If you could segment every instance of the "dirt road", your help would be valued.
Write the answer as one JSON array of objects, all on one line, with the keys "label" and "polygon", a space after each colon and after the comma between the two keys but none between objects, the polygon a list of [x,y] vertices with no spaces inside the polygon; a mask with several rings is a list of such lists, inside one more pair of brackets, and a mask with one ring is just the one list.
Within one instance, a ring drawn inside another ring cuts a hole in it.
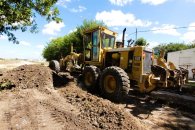
[{"label": "dirt road", "polygon": [[4,59],[0,59],[0,70],[8,70],[18,67],[22,65],[26,65],[24,64],[28,65],[31,64],[35,64],[35,62],[26,60],[22,60],[12,59],[8,60]]},{"label": "dirt road", "polygon": [[135,99],[132,96],[127,104],[115,104],[107,100],[86,91],[78,84],[73,77],[68,74],[65,74],[61,77],[56,77],[48,67],[37,65],[25,65],[3,73],[0,77],[0,82],[5,82],[10,81],[15,85],[10,89],[0,90],[0,123],[1,129],[40,129],[49,129],[53,130],[62,129],[74,130],[81,129],[131,129],[144,129],[142,130],[151,129],[194,129],[195,117],[193,113],[189,113],[189,111],[181,110],[176,107],[170,107],[164,104],[152,100],[148,101]]}]

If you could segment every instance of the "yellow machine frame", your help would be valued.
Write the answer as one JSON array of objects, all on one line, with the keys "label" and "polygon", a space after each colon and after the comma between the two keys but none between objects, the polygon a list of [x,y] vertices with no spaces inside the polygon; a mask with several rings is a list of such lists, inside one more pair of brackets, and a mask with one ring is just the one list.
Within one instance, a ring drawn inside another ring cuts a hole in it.
[{"label": "yellow machine frame", "polygon": [[[98,60],[94,61],[92,59],[88,61],[85,59],[85,55],[84,58],[84,64],[87,65],[92,65],[97,66],[102,69],[106,68],[107,66],[106,60],[110,59],[105,56],[109,53],[113,53],[112,54],[111,58],[114,59],[118,60],[120,64],[118,65],[117,66],[125,70],[126,70],[130,80],[135,81],[138,83],[138,86],[141,92],[148,92],[154,89],[155,87],[155,85],[159,79],[155,79],[154,76],[148,73],[144,73],[144,61],[143,63],[145,56],[146,56],[144,52],[150,52],[151,54],[151,58],[153,58],[153,53],[151,49],[147,48],[144,46],[138,46],[122,48],[116,48],[116,42],[114,42],[114,46],[112,47],[107,47],[103,48],[102,45],[101,33],[104,33],[113,36],[115,39],[117,35],[117,33],[107,29],[108,28],[102,27],[97,27],[97,28],[90,30],[85,31],[84,35],[90,35],[92,40],[93,32],[98,31],[98,39],[101,39],[98,44],[99,52]],[[84,56],[86,52],[86,47],[85,38],[83,41],[84,51]],[[130,63],[132,65],[131,72],[128,72],[127,68]],[[129,52],[133,52],[133,56],[132,59],[129,59]],[[147,81],[148,86],[147,87],[149,88],[146,88],[145,84]],[[93,55],[92,49],[93,47],[91,49],[91,55]]]}]

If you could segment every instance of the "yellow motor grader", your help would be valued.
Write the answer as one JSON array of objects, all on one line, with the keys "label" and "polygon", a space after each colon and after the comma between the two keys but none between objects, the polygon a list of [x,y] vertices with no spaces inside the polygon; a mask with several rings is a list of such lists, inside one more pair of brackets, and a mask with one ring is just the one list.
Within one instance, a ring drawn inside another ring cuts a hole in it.
[{"label": "yellow motor grader", "polygon": [[[117,33],[107,29],[103,27],[99,27],[91,30],[85,31],[83,40],[84,54],[83,53],[84,59],[83,80],[86,87],[89,89],[94,90],[98,86],[102,94],[102,95],[109,99],[114,100],[120,100],[121,97],[127,94],[130,87],[137,86],[141,92],[149,92],[153,90],[157,87],[169,87],[173,85],[180,86],[182,82],[179,82],[180,77],[175,75],[175,70],[170,70],[169,68],[165,68],[162,63],[158,63],[154,66],[154,55],[152,50],[145,46],[130,46],[124,47],[124,41],[125,33],[126,29],[123,30],[122,42],[116,42],[116,37]],[[163,54],[161,58],[159,55],[159,59],[165,58]]]},{"label": "yellow motor grader", "polygon": [[[62,67],[66,64],[72,60],[64,60],[68,57],[74,57],[74,56],[82,58],[82,68],[83,82],[87,89],[91,90],[95,90],[98,88],[103,96],[111,100],[116,101],[120,100],[124,96],[128,93],[130,86],[137,86],[141,92],[149,92],[153,90],[157,87],[167,87],[170,85],[166,83],[176,82],[175,81],[168,80],[169,76],[170,78],[169,69],[168,69],[159,64],[154,66],[154,57],[153,50],[145,46],[130,46],[124,47],[124,41],[125,33],[126,29],[123,30],[122,42],[116,42],[117,33],[110,30],[104,27],[96,27],[96,28],[84,31],[83,46],[84,50],[82,54],[71,53],[70,55],[62,59],[60,63],[61,67]],[[56,69],[54,61],[49,63]],[[73,61],[77,58],[73,58],[72,64],[78,65]]]}]

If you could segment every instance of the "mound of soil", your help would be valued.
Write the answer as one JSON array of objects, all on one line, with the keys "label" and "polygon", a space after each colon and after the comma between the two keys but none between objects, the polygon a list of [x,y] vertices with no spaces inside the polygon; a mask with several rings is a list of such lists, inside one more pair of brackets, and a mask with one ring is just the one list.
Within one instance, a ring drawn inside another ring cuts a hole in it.
[{"label": "mound of soil", "polygon": [[78,119],[81,120],[88,120],[90,125],[91,124],[97,128],[104,129],[128,129],[130,130],[135,129],[133,130],[143,129],[142,124],[134,117],[129,113],[125,111],[125,109],[113,103],[108,100],[104,99],[101,98],[91,94],[86,91],[83,90],[77,86],[73,83],[68,84],[65,88],[61,88],[60,91],[61,95],[65,97],[68,101],[70,103],[74,106],[75,106],[80,109],[80,114],[78,115]]},{"label": "mound of soil", "polygon": [[52,71],[47,67],[40,65],[23,65],[19,67],[12,70],[6,72],[2,74],[1,78],[0,76],[0,81],[6,81],[8,80],[12,82],[16,87],[17,88],[21,89],[34,88],[34,87],[39,88],[48,87],[52,87],[53,83],[52,76]]}]

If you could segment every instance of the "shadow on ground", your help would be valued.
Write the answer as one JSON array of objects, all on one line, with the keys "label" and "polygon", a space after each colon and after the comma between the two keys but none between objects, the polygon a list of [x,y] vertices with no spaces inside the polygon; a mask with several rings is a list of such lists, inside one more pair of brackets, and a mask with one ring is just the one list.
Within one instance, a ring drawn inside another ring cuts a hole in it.
[{"label": "shadow on ground", "polygon": [[152,129],[155,129],[161,127],[164,129],[184,129],[186,130],[195,129],[195,116],[192,110],[176,104],[174,104],[168,101],[159,100],[151,98],[150,95],[146,94],[140,94],[139,92],[135,91],[130,91],[129,95],[128,96],[124,101],[125,107],[131,114],[146,122],[153,122],[151,123],[155,126],[152,126]]},{"label": "shadow on ground", "polygon": [[69,73],[63,72],[57,73],[53,71],[52,74],[53,82],[53,86],[56,88],[60,88],[66,86],[69,82],[74,81],[74,77],[72,77]]}]

